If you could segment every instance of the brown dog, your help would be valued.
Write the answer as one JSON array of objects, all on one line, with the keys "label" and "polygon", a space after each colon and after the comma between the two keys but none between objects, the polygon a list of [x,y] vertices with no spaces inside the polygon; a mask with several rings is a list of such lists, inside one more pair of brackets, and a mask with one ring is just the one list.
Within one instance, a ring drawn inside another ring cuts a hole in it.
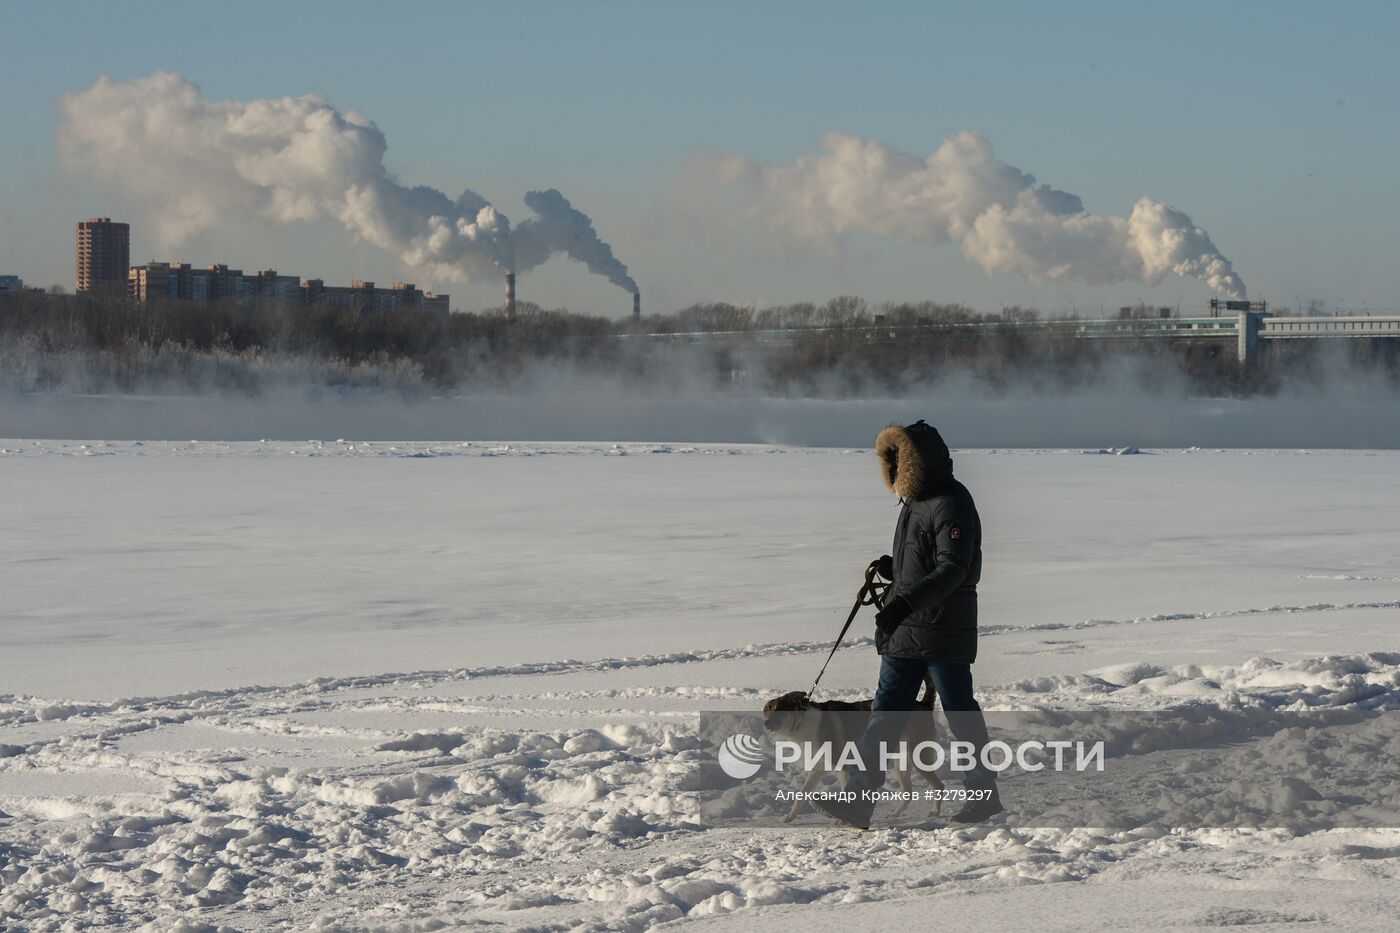
[{"label": "brown dog", "polygon": [[[838,749],[860,740],[873,705],[871,699],[854,702],[834,701],[811,702],[805,692],[793,691],[768,701],[764,707],[764,726],[770,733],[791,741],[816,745],[827,743]],[[932,713],[936,693],[931,679],[926,678],[924,694],[914,705],[914,711],[907,718],[899,738],[910,748],[922,742],[937,741],[936,723]],[[935,772],[920,768],[911,754],[908,769],[895,771],[901,790],[907,795],[912,789],[911,771],[917,770],[936,792],[945,787]],[[847,775],[844,771],[831,772],[815,767],[808,775],[801,791],[806,795],[829,773],[836,773],[844,788]],[[794,821],[806,801],[800,796],[784,818],[784,822]],[[909,799],[904,799],[891,816],[898,816],[909,804]],[[941,799],[936,797],[933,811],[936,816],[941,810]]]}]

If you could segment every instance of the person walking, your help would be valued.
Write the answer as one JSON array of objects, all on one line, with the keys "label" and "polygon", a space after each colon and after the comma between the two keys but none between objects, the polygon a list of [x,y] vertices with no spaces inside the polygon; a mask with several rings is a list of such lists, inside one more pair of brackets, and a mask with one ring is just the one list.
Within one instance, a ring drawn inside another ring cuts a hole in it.
[{"label": "person walking", "polygon": [[[878,434],[875,448],[885,486],[902,501],[891,554],[879,559],[893,583],[876,617],[876,649],[882,661],[871,715],[858,746],[866,770],[848,775],[847,790],[879,790],[885,782],[880,753],[881,742],[894,742],[926,678],[935,686],[955,740],[972,744],[978,764],[964,778],[969,800],[952,819],[960,823],[979,823],[1003,811],[994,773],[981,765],[982,750],[988,739],[984,717],[974,695],[971,668],[977,653],[977,590],[982,568],[982,528],[970,490],[955,478],[948,446],[934,427],[921,420],[908,426],[889,425]],[[858,796],[853,802],[821,800],[818,807],[841,822],[868,829],[875,803]]]}]

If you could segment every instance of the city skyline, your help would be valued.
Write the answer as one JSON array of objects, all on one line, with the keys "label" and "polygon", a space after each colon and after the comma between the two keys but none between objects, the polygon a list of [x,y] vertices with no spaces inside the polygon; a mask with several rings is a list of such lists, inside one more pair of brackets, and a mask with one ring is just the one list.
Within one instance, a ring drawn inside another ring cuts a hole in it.
[{"label": "city skyline", "polygon": [[[180,261],[150,261],[135,266],[129,262],[130,224],[107,217],[92,217],[76,224],[75,261],[76,294],[120,295],[141,304],[157,300],[177,300],[204,304],[224,300],[240,304],[263,300],[290,302],[336,310],[392,311],[405,310],[450,311],[450,295],[417,288],[415,283],[397,281],[390,287],[376,286],[375,281],[356,279],[347,286],[326,285],[324,279],[312,276],[286,275],[269,268],[245,275],[242,269],[222,263],[207,263],[202,266]],[[22,287],[19,277],[7,276],[0,290],[0,294]]]},{"label": "city skyline", "polygon": [[[478,190],[513,219],[528,216],[520,192],[557,187],[590,218],[642,287],[644,312],[665,312],[703,299],[763,305],[855,294],[873,301],[928,298],[988,309],[1014,304],[1080,312],[1138,302],[1201,308],[1214,292],[1196,279],[1167,274],[1157,284],[1056,282],[978,266],[965,245],[855,226],[818,243],[760,223],[724,223],[696,182],[696,166],[712,156],[757,165],[795,165],[821,151],[825,133],[844,133],[922,158],[965,129],[986,133],[999,158],[1076,197],[1094,214],[1125,217],[1144,195],[1185,212],[1232,262],[1256,296],[1277,305],[1380,310],[1396,306],[1400,275],[1393,268],[1394,229],[1384,210],[1398,133],[1386,115],[1395,67],[1379,50],[1397,13],[1382,5],[1360,5],[1335,18],[1296,4],[1187,5],[1168,23],[1145,11],[1089,5],[1012,37],[998,32],[996,14],[893,6],[833,34],[831,6],[797,18],[792,6],[706,17],[629,5],[609,6],[607,14],[550,4],[523,4],[508,11],[421,5],[358,38],[373,9],[355,5],[342,25],[313,4],[290,11],[254,46],[232,40],[196,55],[206,23],[171,8],[162,19],[174,41],[157,46],[120,12],[86,8],[78,24],[63,3],[16,10],[0,49],[0,80],[13,89],[0,104],[0,120],[20,132],[0,161],[0,270],[38,286],[69,283],[71,223],[84,216],[120,216],[132,222],[131,261],[226,258],[248,268],[297,267],[331,281],[410,281],[451,294],[466,311],[501,304],[500,280],[453,281],[412,266],[328,218],[281,224],[246,216],[191,235],[173,252],[150,236],[158,206],[142,204],[58,160],[59,100],[100,80],[132,81],[162,70],[182,75],[215,103],[319,95],[339,110],[371,119],[389,141],[384,165],[402,184]],[[629,295],[559,257],[519,277],[520,299],[623,318],[632,310]],[[499,81],[424,54],[411,70],[350,68],[353,51],[372,48],[393,60],[428,36],[456,31],[491,37],[465,58]],[[235,40],[261,19],[256,3],[243,18],[219,26]],[[296,39],[318,19],[328,41],[308,48]],[[75,47],[61,69],[44,56],[59,40]],[[1036,7],[1012,4],[1001,16],[1034,17]]]}]

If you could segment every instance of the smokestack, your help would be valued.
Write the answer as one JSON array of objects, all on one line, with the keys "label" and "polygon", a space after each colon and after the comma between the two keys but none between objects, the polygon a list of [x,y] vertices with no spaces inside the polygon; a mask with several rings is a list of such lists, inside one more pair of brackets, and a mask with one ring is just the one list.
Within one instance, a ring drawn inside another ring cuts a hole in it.
[{"label": "smokestack", "polygon": [[640,295],[639,291],[633,293],[633,308],[632,310],[634,322],[640,321],[641,314]]},{"label": "smokestack", "polygon": [[514,314],[516,310],[516,278],[515,273],[507,273],[506,277],[505,296],[505,305],[507,313]]}]

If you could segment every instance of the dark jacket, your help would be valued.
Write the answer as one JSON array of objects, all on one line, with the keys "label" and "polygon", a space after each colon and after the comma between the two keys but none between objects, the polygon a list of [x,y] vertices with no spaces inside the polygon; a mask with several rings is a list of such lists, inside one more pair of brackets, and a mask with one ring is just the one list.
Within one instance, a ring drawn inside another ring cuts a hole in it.
[{"label": "dark jacket", "polygon": [[977,643],[977,587],[981,572],[981,522],[969,490],[954,478],[949,450],[935,429],[921,421],[908,427],[890,426],[878,435],[876,449],[885,483],[903,502],[896,528],[892,552],[894,583],[885,600],[903,596],[914,610],[893,633],[876,633],[876,647],[881,655],[946,662],[975,662]]}]

